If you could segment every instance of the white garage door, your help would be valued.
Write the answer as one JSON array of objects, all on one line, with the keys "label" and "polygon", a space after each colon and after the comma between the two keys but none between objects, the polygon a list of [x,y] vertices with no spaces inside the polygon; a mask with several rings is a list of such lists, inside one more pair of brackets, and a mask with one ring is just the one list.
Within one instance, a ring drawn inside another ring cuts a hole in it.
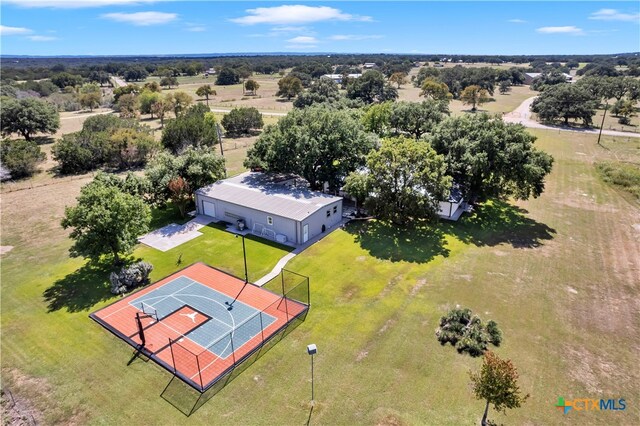
[{"label": "white garage door", "polygon": [[204,215],[212,217],[216,217],[216,215],[215,204],[210,202],[204,201],[203,202],[203,211]]}]

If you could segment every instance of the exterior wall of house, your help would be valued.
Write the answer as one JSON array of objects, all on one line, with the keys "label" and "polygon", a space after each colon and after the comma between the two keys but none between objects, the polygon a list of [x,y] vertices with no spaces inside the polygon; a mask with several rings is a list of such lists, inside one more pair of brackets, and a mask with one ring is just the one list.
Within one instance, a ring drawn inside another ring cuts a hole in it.
[{"label": "exterior wall of house", "polygon": [[[277,234],[281,234],[287,236],[287,241],[296,243],[298,239],[297,230],[298,226],[298,222],[292,219],[270,214],[242,206],[208,197],[200,194],[196,194],[196,209],[199,214],[204,214],[204,207],[203,202],[209,202],[215,204],[215,218],[219,220],[235,224],[238,219],[243,218],[246,225],[249,230],[253,230],[253,226],[257,223],[265,226],[266,228],[271,229]],[[268,225],[268,217],[272,217],[272,225]]]},{"label": "exterior wall of house", "polygon": [[459,208],[462,208],[463,201],[461,200],[460,202],[440,201],[439,204],[439,209],[438,214],[441,218],[445,219],[450,218],[454,215]]},{"label": "exterior wall of house", "polygon": [[[309,240],[322,233],[322,225],[325,225],[325,232],[340,223],[342,219],[342,200],[337,200],[314,213],[299,223],[299,237],[298,244],[303,244],[303,231],[305,223],[309,225],[309,233],[308,238]],[[327,217],[327,211],[331,214]]]}]

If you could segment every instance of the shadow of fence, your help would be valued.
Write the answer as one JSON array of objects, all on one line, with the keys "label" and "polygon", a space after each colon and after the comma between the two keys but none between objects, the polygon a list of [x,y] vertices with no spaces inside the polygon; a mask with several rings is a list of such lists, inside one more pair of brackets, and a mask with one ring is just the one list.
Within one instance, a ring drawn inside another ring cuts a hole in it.
[{"label": "shadow of fence", "polygon": [[201,392],[188,385],[178,377],[174,375],[160,395],[167,402],[188,417],[194,413],[264,355],[279,342],[292,332],[296,328],[306,320],[309,310],[307,309],[303,314],[290,321],[285,327],[265,341],[259,349],[245,359],[226,374],[218,379],[214,384],[205,391]]}]

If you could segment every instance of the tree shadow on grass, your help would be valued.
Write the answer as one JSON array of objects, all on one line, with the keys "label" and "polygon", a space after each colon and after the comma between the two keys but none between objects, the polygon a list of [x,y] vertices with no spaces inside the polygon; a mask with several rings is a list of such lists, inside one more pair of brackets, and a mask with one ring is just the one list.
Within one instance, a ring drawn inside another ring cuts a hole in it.
[{"label": "tree shadow on grass", "polygon": [[97,303],[114,297],[110,292],[110,286],[109,275],[115,268],[112,263],[105,261],[103,262],[88,262],[77,270],[58,280],[50,287],[44,291],[43,296],[48,305],[48,312],[53,312],[65,308],[72,313],[84,311],[92,307]]},{"label": "tree shadow on grass", "polygon": [[403,228],[397,225],[380,221],[352,222],[345,227],[346,231],[354,235],[354,241],[358,243],[374,257],[387,260],[426,263],[438,256],[448,257],[450,251],[446,246],[446,235],[452,236],[467,244],[478,246],[493,246],[506,243],[516,248],[533,248],[543,245],[544,241],[552,239],[556,233],[555,229],[526,216],[526,210],[503,201],[491,201],[477,207],[471,215],[463,215],[459,222],[419,223]]},{"label": "tree shadow on grass", "polygon": [[354,235],[354,241],[358,243],[374,257],[394,262],[403,261],[421,263],[427,262],[440,255],[447,257],[450,251],[445,247],[445,235],[437,224],[430,225],[422,223],[404,228],[394,224],[375,220],[366,222],[352,222],[345,227],[346,231]]},{"label": "tree shadow on grass", "polygon": [[533,248],[541,246],[545,240],[552,240],[557,230],[526,216],[527,210],[503,201],[493,200],[476,207],[474,212],[469,216],[463,216],[459,222],[451,222],[441,223],[441,228],[445,233],[453,235],[464,243],[479,246],[493,246],[506,243],[511,245],[515,248]]}]

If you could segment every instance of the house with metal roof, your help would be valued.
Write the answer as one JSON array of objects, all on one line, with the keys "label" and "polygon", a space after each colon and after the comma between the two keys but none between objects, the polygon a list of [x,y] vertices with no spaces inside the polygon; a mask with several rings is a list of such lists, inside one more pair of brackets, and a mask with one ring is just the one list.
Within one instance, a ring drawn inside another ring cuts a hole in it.
[{"label": "house with metal roof", "polygon": [[342,220],[342,198],[310,190],[307,182],[296,176],[290,175],[268,174],[257,172],[247,172],[237,176],[216,182],[195,192],[196,209],[198,214],[209,216],[219,221],[227,222],[237,226],[239,230],[248,229],[257,235],[283,243],[302,244],[340,224]]}]

